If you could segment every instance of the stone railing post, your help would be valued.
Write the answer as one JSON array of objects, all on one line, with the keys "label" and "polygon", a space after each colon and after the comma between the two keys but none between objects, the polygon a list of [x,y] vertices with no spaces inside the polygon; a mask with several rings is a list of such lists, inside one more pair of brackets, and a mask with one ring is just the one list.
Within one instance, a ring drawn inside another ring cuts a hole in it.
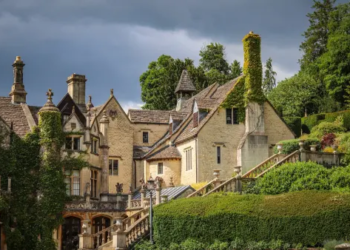
[{"label": "stone railing post", "polygon": [[156,194],[156,205],[160,204],[161,202],[161,180],[158,179],[156,182],[156,190],[155,188]]},{"label": "stone railing post", "polygon": [[222,170],[215,169],[213,174],[215,178],[215,180],[213,184],[214,184],[214,188],[218,187],[221,183],[219,176],[220,178],[220,171]]},{"label": "stone railing post", "polygon": [[132,193],[129,193],[128,196],[128,205],[127,206],[129,209],[132,208]]},{"label": "stone railing post", "polygon": [[338,250],[350,250],[350,244],[348,243],[345,243],[335,246],[335,249]]},{"label": "stone railing post", "polygon": [[338,146],[335,145],[333,146],[332,147],[334,151],[333,150],[334,158],[334,164],[337,166],[339,166],[340,162],[340,156],[338,152],[337,153]]},{"label": "stone railing post", "polygon": [[91,233],[91,228],[89,228],[88,223],[89,220],[85,220],[83,221],[82,230],[82,234],[79,235],[79,250],[81,250],[94,249],[92,236]]},{"label": "stone railing post", "polygon": [[122,218],[117,218],[115,226],[116,226],[116,231],[112,233],[113,240],[112,245],[113,248],[117,250],[125,250],[127,249],[126,242],[126,234],[123,228]]},{"label": "stone railing post", "polygon": [[141,198],[141,207],[144,208],[145,207],[144,202],[145,204],[146,191],[142,186],[141,192],[140,190]]},{"label": "stone railing post", "polygon": [[304,148],[304,140],[300,140],[299,142],[300,150],[299,148],[300,154],[300,161],[305,162],[306,160],[306,152]]},{"label": "stone railing post", "polygon": [[8,177],[8,191],[7,189],[8,193],[11,193],[11,179],[12,178]]},{"label": "stone railing post", "polygon": [[161,198],[161,203],[165,203],[168,202],[168,195],[162,195]]}]

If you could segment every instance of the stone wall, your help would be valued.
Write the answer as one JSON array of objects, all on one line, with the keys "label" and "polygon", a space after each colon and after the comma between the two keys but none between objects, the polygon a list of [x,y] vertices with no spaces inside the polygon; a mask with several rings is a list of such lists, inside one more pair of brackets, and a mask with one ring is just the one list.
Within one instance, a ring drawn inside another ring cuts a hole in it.
[{"label": "stone wall", "polygon": [[[151,146],[164,136],[170,126],[167,124],[156,124],[136,123],[138,124],[133,124],[134,130],[134,145],[141,146]],[[143,132],[148,132],[148,143],[143,143]]]},{"label": "stone wall", "polygon": [[[192,139],[192,140],[177,145],[178,150],[181,155],[181,165],[180,174],[181,178],[180,183],[176,182],[173,183],[176,185],[180,185],[178,184],[185,185],[189,185],[195,183],[196,183],[197,175],[197,166],[196,139]],[[190,170],[186,170],[186,150],[190,149],[191,147],[192,151],[192,169]]]},{"label": "stone wall", "polygon": [[277,114],[269,102],[265,102],[264,106],[265,122],[265,132],[267,136],[268,134],[269,153],[270,157],[273,153],[273,151],[272,146],[282,140],[294,139],[295,137],[294,135],[284,122],[281,119]]},{"label": "stone wall", "polygon": [[[160,177],[163,179],[163,187],[167,187],[171,181],[170,182],[170,178],[173,178],[173,182],[175,186],[180,185],[181,179],[181,161],[176,159],[172,160],[165,160],[153,161],[149,162],[149,166],[150,172],[149,172],[153,178]],[[158,163],[163,163],[163,174],[158,174]]]},{"label": "stone wall", "polygon": [[[198,137],[199,157],[198,167],[199,177],[197,182],[209,181],[213,179],[213,169],[221,169],[220,178],[227,179],[231,177],[234,172],[234,168],[237,164],[237,148],[240,141],[244,134],[245,128],[244,123],[236,124],[226,124],[226,109],[218,109],[215,113],[199,133]],[[221,163],[217,164],[217,149],[218,145],[221,149]]]}]

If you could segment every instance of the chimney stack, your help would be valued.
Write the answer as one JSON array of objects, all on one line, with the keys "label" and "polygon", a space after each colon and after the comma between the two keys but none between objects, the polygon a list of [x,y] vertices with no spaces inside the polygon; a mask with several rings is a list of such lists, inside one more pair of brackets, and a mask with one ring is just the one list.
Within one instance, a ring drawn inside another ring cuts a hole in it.
[{"label": "chimney stack", "polygon": [[67,80],[68,88],[68,92],[76,104],[85,106],[85,96],[86,84],[87,78],[86,80],[85,75],[82,75],[76,74],[75,73],[70,76],[69,76]]},{"label": "chimney stack", "polygon": [[13,74],[14,80],[11,91],[8,96],[11,96],[12,102],[14,104],[26,103],[26,97],[27,93],[24,86],[23,81],[23,69],[25,65],[22,60],[20,56],[17,56],[16,59],[12,65],[13,67]]}]

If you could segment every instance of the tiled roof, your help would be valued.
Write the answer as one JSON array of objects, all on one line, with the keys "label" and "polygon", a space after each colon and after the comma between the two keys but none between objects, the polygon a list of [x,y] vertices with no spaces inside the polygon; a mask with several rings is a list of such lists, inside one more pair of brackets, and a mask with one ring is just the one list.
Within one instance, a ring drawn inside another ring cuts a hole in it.
[{"label": "tiled roof", "polygon": [[12,104],[11,102],[11,98],[9,97],[0,97],[0,115],[6,123],[7,123],[10,127],[12,122],[13,126],[13,129],[16,134],[21,137],[25,137],[26,133],[30,131],[30,128],[25,114],[21,105],[19,104]]},{"label": "tiled roof", "polygon": [[182,112],[171,111],[165,110],[141,110],[129,109],[128,115],[130,120],[135,123],[149,123],[164,124],[168,124],[169,122],[170,114],[173,118],[173,120],[181,120],[185,118],[187,114],[188,113]]},{"label": "tiled roof", "polygon": [[[185,186],[181,186],[168,188],[161,189],[161,195],[168,195],[168,200],[175,199],[186,191],[190,189],[191,190],[194,192],[195,190],[189,185]],[[133,200],[137,200],[141,199],[141,194],[142,193],[138,192],[133,196]],[[146,192],[146,198],[150,198],[150,196],[149,192]],[[152,197],[155,197],[155,190],[152,190]]]},{"label": "tiled roof", "polygon": [[138,146],[134,146],[133,149],[133,158],[136,159],[141,159],[150,149],[150,147]]},{"label": "tiled roof", "polygon": [[161,159],[181,159],[181,156],[177,148],[172,146],[167,146],[155,152],[154,153],[147,157],[147,161],[149,161]]},{"label": "tiled roof", "polygon": [[187,71],[188,70],[183,70],[178,84],[175,90],[175,93],[180,92],[196,92],[196,89],[193,84]]}]

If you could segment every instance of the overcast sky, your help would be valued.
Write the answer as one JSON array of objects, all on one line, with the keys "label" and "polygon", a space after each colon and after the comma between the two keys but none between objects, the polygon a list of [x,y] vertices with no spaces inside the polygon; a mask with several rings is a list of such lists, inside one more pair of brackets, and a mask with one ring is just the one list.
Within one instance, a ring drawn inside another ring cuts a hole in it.
[{"label": "overcast sky", "polygon": [[299,70],[298,59],[300,58],[299,45],[303,39],[301,35],[308,26],[307,13],[311,11],[312,0],[158,0],[23,0],[0,0],[0,96],[8,96],[13,82],[12,71],[12,64],[16,56],[21,56],[26,65],[24,71],[24,81],[27,92],[27,102],[32,105],[44,105],[46,98],[45,94],[48,88],[52,88],[55,94],[54,101],[56,105],[67,91],[66,78],[73,73],[85,74],[87,78],[87,96],[92,94],[94,106],[106,102],[112,87],[117,98],[125,109],[138,107],[141,105],[139,76],[146,70],[149,63],[163,54],[182,59],[189,57],[198,64],[200,48],[211,42],[221,42],[226,48],[226,58],[230,63],[235,59],[243,62],[242,38],[251,30],[262,36],[262,58],[264,63],[269,56],[273,59],[273,64],[278,80],[291,76]]}]

